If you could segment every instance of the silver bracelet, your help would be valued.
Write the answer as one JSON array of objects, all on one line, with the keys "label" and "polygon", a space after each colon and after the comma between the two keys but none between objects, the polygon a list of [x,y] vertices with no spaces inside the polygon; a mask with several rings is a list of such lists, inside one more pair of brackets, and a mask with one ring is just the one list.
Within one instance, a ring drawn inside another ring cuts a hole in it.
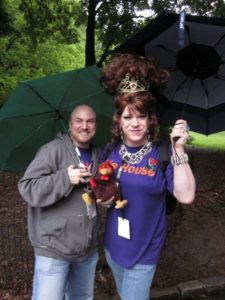
[{"label": "silver bracelet", "polygon": [[175,165],[179,166],[178,165],[184,164],[189,162],[189,159],[187,153],[186,153],[179,155],[171,156],[171,162],[173,166]]}]

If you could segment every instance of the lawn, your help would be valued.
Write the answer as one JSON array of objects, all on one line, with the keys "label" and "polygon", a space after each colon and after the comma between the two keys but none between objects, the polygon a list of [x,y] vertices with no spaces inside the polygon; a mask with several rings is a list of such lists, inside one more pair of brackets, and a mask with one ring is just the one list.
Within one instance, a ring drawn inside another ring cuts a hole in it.
[{"label": "lawn", "polygon": [[207,136],[193,132],[190,132],[191,141],[191,145],[195,147],[202,147],[206,148],[215,149],[225,150],[225,131],[218,133]]}]

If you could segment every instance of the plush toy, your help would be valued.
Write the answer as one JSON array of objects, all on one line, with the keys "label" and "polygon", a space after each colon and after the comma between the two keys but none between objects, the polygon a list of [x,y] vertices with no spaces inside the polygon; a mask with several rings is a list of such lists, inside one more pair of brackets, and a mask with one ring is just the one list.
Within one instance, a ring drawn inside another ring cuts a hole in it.
[{"label": "plush toy", "polygon": [[101,163],[98,168],[98,172],[96,177],[91,177],[89,181],[90,189],[90,191],[85,193],[82,195],[82,199],[87,203],[85,204],[91,205],[92,201],[97,199],[101,199],[103,202],[108,200],[109,199],[113,196],[114,196],[115,208],[120,209],[118,208],[122,208],[127,205],[127,200],[121,200],[118,184],[117,183],[114,176],[114,169],[113,167],[108,160]]}]

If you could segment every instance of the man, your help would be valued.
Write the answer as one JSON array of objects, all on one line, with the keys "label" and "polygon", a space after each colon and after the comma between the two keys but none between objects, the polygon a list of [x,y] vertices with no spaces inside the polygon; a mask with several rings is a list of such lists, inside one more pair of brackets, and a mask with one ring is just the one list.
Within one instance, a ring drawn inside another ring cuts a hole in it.
[{"label": "man", "polygon": [[97,247],[98,222],[95,204],[91,205],[86,205],[81,196],[86,186],[85,178],[97,172],[100,151],[90,143],[96,132],[96,115],[92,108],[86,105],[80,105],[72,111],[69,123],[69,135],[59,133],[54,140],[41,147],[36,156],[27,169],[23,177],[19,182],[18,187],[21,195],[28,204],[28,219],[29,237],[35,253],[35,264],[32,300],[60,300],[64,298],[68,300],[88,300],[93,299],[94,279],[98,258]]}]

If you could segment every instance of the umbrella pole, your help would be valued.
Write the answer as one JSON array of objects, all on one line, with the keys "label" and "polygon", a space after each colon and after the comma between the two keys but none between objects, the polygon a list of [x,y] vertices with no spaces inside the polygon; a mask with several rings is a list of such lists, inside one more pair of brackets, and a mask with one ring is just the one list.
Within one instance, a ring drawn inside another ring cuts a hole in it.
[{"label": "umbrella pole", "polygon": [[188,102],[190,94],[191,89],[193,84],[194,79],[192,77],[190,83],[190,84],[187,95],[186,95],[183,108],[181,112],[180,118],[183,119],[184,117],[185,112]]}]

